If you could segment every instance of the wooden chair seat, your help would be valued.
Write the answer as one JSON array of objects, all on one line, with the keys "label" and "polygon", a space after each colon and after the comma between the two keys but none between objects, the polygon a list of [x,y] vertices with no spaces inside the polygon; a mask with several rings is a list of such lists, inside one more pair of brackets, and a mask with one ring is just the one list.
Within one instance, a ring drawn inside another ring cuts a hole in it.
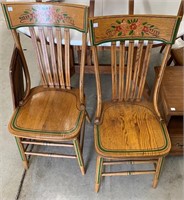
[{"label": "wooden chair seat", "polygon": [[95,126],[95,144],[97,152],[101,155],[105,157],[125,157],[135,157],[142,156],[140,157],[153,156],[157,156],[164,155],[168,153],[170,149],[170,140],[168,137],[167,130],[164,124],[158,120],[158,118],[154,112],[148,107],[142,104],[135,104],[127,103],[125,104],[109,103],[103,108],[102,118],[100,124]]},{"label": "wooden chair seat", "polygon": [[66,91],[54,89],[37,87],[32,90],[28,99],[26,103],[22,106],[17,107],[15,111],[9,124],[9,131],[14,135],[18,137],[30,137],[35,139],[39,137],[39,139],[48,139],[57,140],[70,139],[76,137],[80,133],[79,131],[83,122],[85,114],[85,110],[80,110],[79,93],[77,89],[73,91]]}]

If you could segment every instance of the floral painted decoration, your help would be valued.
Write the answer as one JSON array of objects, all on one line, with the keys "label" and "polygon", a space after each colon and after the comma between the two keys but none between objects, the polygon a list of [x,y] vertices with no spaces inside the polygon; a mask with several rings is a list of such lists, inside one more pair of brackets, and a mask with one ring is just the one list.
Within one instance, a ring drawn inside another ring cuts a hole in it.
[{"label": "floral painted decoration", "polygon": [[50,23],[55,24],[67,24],[74,25],[74,20],[66,13],[62,12],[59,8],[55,9],[54,7],[50,6],[41,6],[37,7],[33,7],[29,9],[26,9],[23,14],[19,17],[21,23],[29,22],[37,24],[36,23],[46,24]]},{"label": "floral painted decoration", "polygon": [[134,19],[136,18],[132,19],[124,20],[126,19],[118,20],[120,19],[116,20],[116,23],[111,24],[111,28],[106,31],[106,34],[111,37],[116,36],[127,36],[125,35],[140,36],[151,35],[156,37],[157,36],[160,34],[159,29],[153,25],[148,23],[149,22],[142,22],[138,19]]}]

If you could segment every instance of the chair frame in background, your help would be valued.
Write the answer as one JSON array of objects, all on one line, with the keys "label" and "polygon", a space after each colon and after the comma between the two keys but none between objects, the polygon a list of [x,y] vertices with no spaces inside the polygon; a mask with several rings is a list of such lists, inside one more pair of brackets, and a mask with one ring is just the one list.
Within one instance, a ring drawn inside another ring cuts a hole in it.
[{"label": "chair frame in background", "polygon": [[[51,157],[68,158],[77,159],[80,167],[81,172],[84,176],[85,172],[84,163],[82,154],[83,150],[85,122],[85,118],[89,119],[86,111],[84,93],[84,75],[85,55],[87,42],[88,22],[88,7],[84,6],[60,3],[40,3],[36,2],[32,3],[2,3],[2,7],[4,12],[8,28],[11,30],[15,43],[15,47],[10,68],[10,77],[14,108],[14,112],[11,120],[9,124],[9,130],[15,137],[25,169],[28,169],[28,156],[33,155]],[[34,48],[36,52],[38,64],[41,76],[42,84],[31,89],[31,82],[28,68],[22,47],[21,39],[15,29],[20,27],[29,27]],[[82,49],[80,67],[79,89],[72,88],[71,84],[70,65],[70,29],[75,29],[81,33]],[[71,155],[47,152],[33,152],[32,145],[56,147],[72,147],[75,151],[75,155]],[[45,9],[49,12],[48,19],[43,18],[38,14]],[[32,113],[34,110],[35,118],[39,116],[38,123],[34,118]],[[54,120],[49,116],[52,116],[52,112],[55,112]],[[62,99],[67,100],[65,104],[61,104]],[[54,36],[52,28],[55,30],[56,38]],[[51,15],[58,12],[61,13],[58,15]],[[62,15],[62,19],[56,17]],[[66,115],[60,116],[61,112]],[[63,37],[64,44],[61,43]],[[74,14],[78,13],[77,18]],[[72,124],[68,123],[73,120]],[[26,19],[25,13],[28,15]],[[55,44],[55,39],[58,41]],[[73,109],[72,111],[67,109]],[[74,118],[68,118],[72,116]]]}]

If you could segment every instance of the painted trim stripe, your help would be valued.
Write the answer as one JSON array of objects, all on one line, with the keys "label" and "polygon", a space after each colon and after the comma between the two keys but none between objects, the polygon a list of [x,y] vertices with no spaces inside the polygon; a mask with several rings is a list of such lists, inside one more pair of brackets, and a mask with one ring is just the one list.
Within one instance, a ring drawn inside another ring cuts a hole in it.
[{"label": "painted trim stripe", "polygon": [[11,125],[14,130],[16,130],[26,132],[38,133],[49,134],[69,134],[73,132],[78,128],[80,119],[81,119],[82,115],[82,113],[85,111],[80,111],[78,118],[75,124],[75,127],[67,131],[61,131],[63,132],[55,131],[51,131],[37,130],[22,128],[17,125],[17,121],[15,120],[17,120],[20,108],[19,108],[16,113],[15,116],[11,122]]}]

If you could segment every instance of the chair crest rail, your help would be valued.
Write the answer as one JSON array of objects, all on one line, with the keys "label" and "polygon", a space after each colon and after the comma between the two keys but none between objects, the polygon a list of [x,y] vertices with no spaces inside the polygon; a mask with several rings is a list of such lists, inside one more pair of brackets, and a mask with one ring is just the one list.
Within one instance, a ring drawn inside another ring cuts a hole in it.
[{"label": "chair crest rail", "polygon": [[[115,16],[110,18],[107,16],[95,18],[90,18],[91,43],[93,45],[98,45],[104,43],[109,42],[109,39],[115,41],[130,39],[135,40],[141,40],[141,39],[154,41],[155,37],[156,39],[168,44],[174,43],[175,37],[176,36],[180,21],[180,17],[170,16],[140,15],[123,15],[121,16]],[[171,31],[176,27],[175,32]]]},{"label": "chair crest rail", "polygon": [[74,5],[70,4],[58,3],[52,3],[21,3],[15,4],[7,3],[3,3],[3,10],[6,16],[7,20],[7,24],[10,29],[13,29],[24,26],[53,26],[53,24],[57,27],[70,28],[75,29],[82,32],[87,32],[87,28],[86,23],[87,25],[88,10],[86,6]]}]

